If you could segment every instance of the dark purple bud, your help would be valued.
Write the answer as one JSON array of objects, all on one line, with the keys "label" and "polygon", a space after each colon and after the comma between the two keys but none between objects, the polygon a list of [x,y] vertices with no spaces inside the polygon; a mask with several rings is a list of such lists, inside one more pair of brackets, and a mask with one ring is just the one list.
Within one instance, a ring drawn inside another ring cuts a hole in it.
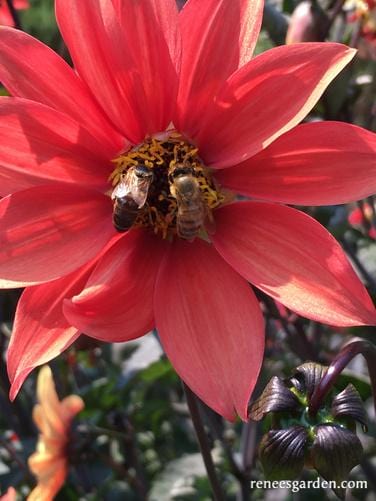
[{"label": "dark purple bud", "polygon": [[296,368],[294,376],[292,379],[292,383],[295,385],[300,392],[307,394],[309,400],[314,390],[319,383],[323,375],[326,371],[328,367],[312,362],[306,362]]},{"label": "dark purple bud", "polygon": [[286,429],[276,430],[269,431],[263,438],[260,445],[259,452],[260,458],[266,477],[271,480],[292,479],[296,478],[301,472],[304,466],[304,450],[308,435],[304,427],[300,426],[294,426]]},{"label": "dark purple bud", "polygon": [[363,405],[363,403],[358,392],[352,384],[349,384],[345,389],[334,398],[332,402],[331,413],[334,418],[341,417],[348,417],[353,419],[359,422],[363,425],[363,428],[367,429],[367,417]]},{"label": "dark purple bud", "polygon": [[252,405],[250,409],[249,416],[252,420],[259,421],[269,412],[288,411],[292,411],[299,408],[299,402],[295,395],[287,388],[285,383],[278,377],[273,377],[269,382],[261,395]]},{"label": "dark purple bud", "polygon": [[337,484],[337,488],[333,489],[337,496],[344,499],[345,495],[345,489],[338,487],[341,482],[347,479],[349,473],[360,461],[362,456],[363,450],[362,446],[357,436],[349,430],[340,426],[333,424],[325,424],[314,427],[316,436],[311,448],[311,460],[314,467],[323,478],[329,481],[334,480]]}]

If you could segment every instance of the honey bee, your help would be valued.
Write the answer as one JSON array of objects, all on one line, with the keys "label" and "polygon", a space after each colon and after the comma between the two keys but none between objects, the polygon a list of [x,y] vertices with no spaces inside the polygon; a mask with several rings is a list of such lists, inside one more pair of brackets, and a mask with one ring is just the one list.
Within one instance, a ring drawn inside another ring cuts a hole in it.
[{"label": "honey bee", "polygon": [[111,197],[114,201],[113,212],[113,223],[117,232],[124,232],[130,229],[134,223],[141,208],[145,205],[150,187],[153,180],[153,171],[144,165],[139,164],[129,168],[125,174],[123,174],[121,180],[112,193]]},{"label": "honey bee", "polygon": [[192,242],[203,226],[207,215],[207,211],[201,196],[201,193],[198,181],[194,174],[194,169],[189,164],[185,163],[177,164],[171,168],[169,173],[170,191],[172,195],[177,201],[177,232],[180,237]]}]

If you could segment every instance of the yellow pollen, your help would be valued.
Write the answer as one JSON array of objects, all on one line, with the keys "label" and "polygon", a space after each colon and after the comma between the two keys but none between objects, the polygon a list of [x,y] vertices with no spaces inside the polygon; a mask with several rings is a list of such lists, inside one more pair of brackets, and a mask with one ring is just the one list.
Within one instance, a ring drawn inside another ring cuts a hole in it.
[{"label": "yellow pollen", "polygon": [[[213,178],[209,169],[204,166],[198,154],[198,149],[183,139],[180,134],[174,132],[164,139],[148,138],[141,144],[113,160],[115,167],[109,179],[113,184],[114,213],[117,217],[115,225],[120,232],[137,227],[149,228],[164,239],[171,239],[177,236],[191,240],[198,236],[206,237],[206,223],[213,225],[212,211],[229,200],[228,194],[221,190]],[[142,172],[137,171],[141,168]]]}]

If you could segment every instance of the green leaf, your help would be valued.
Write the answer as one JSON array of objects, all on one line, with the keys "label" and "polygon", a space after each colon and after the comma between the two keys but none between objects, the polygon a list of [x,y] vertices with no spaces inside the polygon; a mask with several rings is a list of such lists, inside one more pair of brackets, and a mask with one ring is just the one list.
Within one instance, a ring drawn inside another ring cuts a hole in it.
[{"label": "green leaf", "polygon": [[169,374],[174,372],[171,365],[169,361],[165,360],[160,360],[155,362],[145,369],[139,373],[139,376],[142,381],[148,382],[152,382],[157,380]]}]

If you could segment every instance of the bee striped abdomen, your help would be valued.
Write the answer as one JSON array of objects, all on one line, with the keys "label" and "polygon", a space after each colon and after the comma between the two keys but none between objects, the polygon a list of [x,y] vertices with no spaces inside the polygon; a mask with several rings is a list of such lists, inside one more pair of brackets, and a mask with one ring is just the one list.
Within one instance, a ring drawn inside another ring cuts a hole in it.
[{"label": "bee striped abdomen", "polygon": [[169,174],[170,182],[170,191],[172,195],[176,200],[177,204],[176,229],[178,236],[190,241],[194,240],[203,226],[205,215],[205,207],[201,197],[201,193],[198,181],[194,175],[194,171],[192,167],[188,165],[175,164],[170,170]]},{"label": "bee striped abdomen", "polygon": [[203,225],[203,211],[200,203],[199,205],[195,205],[189,208],[186,207],[183,211],[178,210],[177,225],[177,232],[180,237],[188,240],[192,240],[196,237],[200,230]]},{"label": "bee striped abdomen", "polygon": [[126,196],[124,197],[120,197],[115,199],[113,212],[113,222],[115,229],[119,232],[123,232],[127,231],[131,228],[135,221],[139,212],[138,204],[130,197]]},{"label": "bee striped abdomen", "polygon": [[153,173],[147,166],[138,164],[129,168],[126,173],[120,176],[120,181],[113,191],[111,197],[114,201],[113,210],[113,222],[115,229],[119,232],[123,232],[127,231],[132,227],[145,204],[148,196],[149,189],[153,180]]}]

